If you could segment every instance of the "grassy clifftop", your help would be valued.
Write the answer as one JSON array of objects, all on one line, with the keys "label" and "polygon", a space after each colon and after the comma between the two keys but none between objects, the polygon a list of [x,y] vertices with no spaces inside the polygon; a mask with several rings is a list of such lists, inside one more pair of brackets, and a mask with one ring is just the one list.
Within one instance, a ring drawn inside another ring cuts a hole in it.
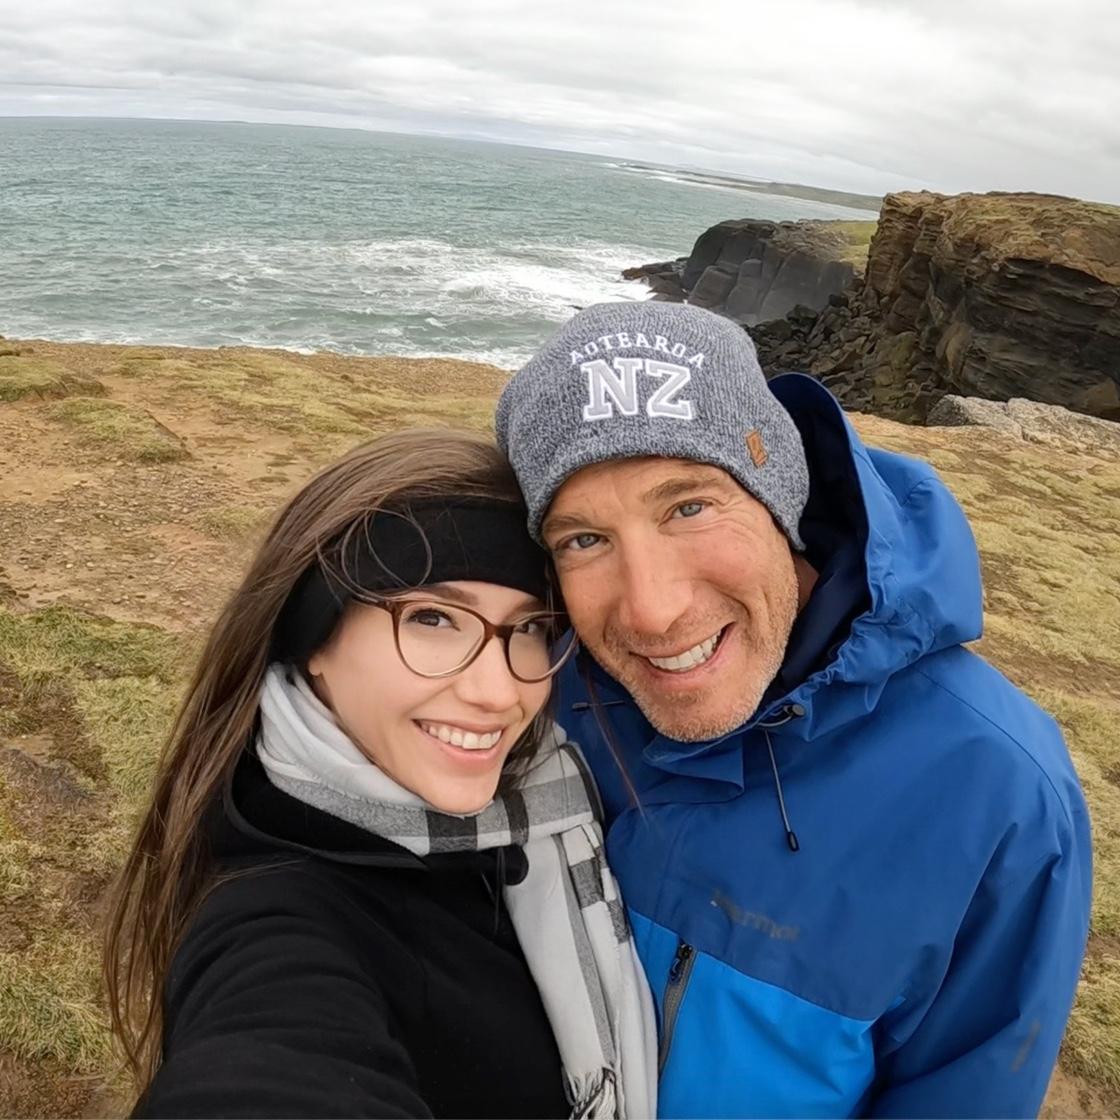
[{"label": "grassy clifftop", "polygon": [[[320,465],[371,434],[401,425],[461,425],[486,430],[503,373],[466,362],[347,358],[237,349],[206,351],[0,341],[0,899],[0,1115],[120,1115],[127,1094],[113,1067],[97,992],[95,927],[104,886],[120,859],[198,637],[237,576],[271,512]],[[976,429],[914,429],[865,416],[856,423],[869,442],[931,458],[968,509],[984,556],[989,629],[980,649],[1061,719],[1095,815],[1098,884],[1089,959],[1049,1108],[1054,1116],[1117,1114],[1120,1104],[1120,753],[1115,682],[1120,675],[1120,463],[1057,448],[1042,448]]]}]

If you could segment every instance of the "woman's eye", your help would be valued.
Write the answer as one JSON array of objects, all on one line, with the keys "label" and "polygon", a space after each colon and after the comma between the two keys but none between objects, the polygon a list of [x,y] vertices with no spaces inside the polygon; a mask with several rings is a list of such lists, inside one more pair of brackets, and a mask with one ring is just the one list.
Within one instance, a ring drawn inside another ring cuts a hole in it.
[{"label": "woman's eye", "polygon": [[543,619],[534,619],[530,618],[514,625],[518,633],[534,636],[539,636],[545,634],[547,630],[547,622]]},{"label": "woman's eye", "polygon": [[407,623],[430,627],[439,627],[453,625],[452,619],[445,612],[430,608],[415,610],[407,615]]},{"label": "woman's eye", "polygon": [[677,506],[674,513],[680,517],[689,518],[697,516],[705,507],[705,503],[701,501],[697,500],[683,503]]}]

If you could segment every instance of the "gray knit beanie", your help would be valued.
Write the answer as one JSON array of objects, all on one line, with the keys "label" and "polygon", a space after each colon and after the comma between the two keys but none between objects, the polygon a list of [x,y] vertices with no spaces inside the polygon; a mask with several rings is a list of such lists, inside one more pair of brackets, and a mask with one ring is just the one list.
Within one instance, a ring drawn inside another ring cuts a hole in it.
[{"label": "gray knit beanie", "polygon": [[508,383],[499,401],[496,417],[497,442],[512,462],[529,508],[529,532],[539,541],[541,524],[553,496],[566,479],[584,467],[607,460],[653,456],[692,460],[722,467],[769,510],[796,550],[804,550],[798,526],[809,493],[809,476],[801,437],[790,416],[769,390],[750,338],[742,327],[710,311],[687,305],[653,301],[591,305],[568,321]]}]

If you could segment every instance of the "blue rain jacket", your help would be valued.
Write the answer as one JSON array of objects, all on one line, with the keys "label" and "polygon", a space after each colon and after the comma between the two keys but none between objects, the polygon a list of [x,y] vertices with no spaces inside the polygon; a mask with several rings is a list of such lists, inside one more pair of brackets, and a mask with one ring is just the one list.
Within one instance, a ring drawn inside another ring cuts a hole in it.
[{"label": "blue rain jacket", "polygon": [[[801,531],[821,578],[796,624],[780,677],[750,723],[716,742],[681,743],[656,734],[621,687],[584,656],[564,669],[558,691],[559,721],[588,754],[605,798],[609,857],[621,884],[661,1019],[661,1117],[1020,1117],[1037,1114],[1057,1054],[1079,973],[1088,927],[1091,879],[1090,840],[1086,806],[1057,725],[999,672],[962,646],[981,633],[981,587],[977,549],[961,508],[928,464],[863,446],[829,392],[808,377],[788,375],[770,383],[803,434],[813,484]],[[608,737],[641,803],[636,808]]]}]

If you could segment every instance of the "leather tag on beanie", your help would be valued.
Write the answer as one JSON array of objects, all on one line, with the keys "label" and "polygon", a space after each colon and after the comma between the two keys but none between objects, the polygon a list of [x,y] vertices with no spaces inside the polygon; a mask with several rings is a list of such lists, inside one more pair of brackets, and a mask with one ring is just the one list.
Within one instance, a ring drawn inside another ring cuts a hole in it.
[{"label": "leather tag on beanie", "polygon": [[746,444],[752,461],[755,466],[760,468],[765,465],[769,458],[761,433],[758,429],[754,429],[746,435]]}]

